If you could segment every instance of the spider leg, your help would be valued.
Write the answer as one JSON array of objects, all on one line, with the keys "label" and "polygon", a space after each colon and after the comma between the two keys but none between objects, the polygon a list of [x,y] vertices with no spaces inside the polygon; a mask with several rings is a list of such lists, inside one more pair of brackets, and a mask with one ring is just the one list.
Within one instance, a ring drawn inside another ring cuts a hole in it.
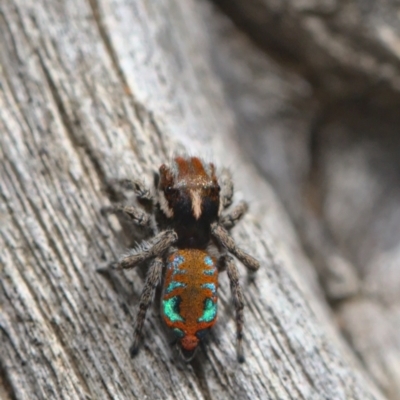
[{"label": "spider leg", "polygon": [[232,229],[248,210],[248,206],[247,202],[243,201],[241,201],[229,212],[221,217],[221,222],[220,222],[223,227],[228,230]]},{"label": "spider leg", "polygon": [[228,169],[224,168],[221,173],[219,179],[221,186],[221,191],[220,195],[221,207],[222,207],[221,211],[229,207],[232,203],[233,199],[234,189],[232,177],[230,172]]},{"label": "spider leg", "polygon": [[212,236],[216,239],[219,244],[226,249],[231,253],[245,265],[245,267],[252,271],[258,270],[260,266],[259,262],[254,258],[239,248],[237,246],[232,238],[224,227],[217,223],[213,223],[211,226],[211,232]]},{"label": "spider leg", "polygon": [[139,305],[134,326],[133,341],[132,345],[130,349],[130,354],[133,358],[138,352],[141,335],[147,311],[153,300],[156,289],[161,280],[163,264],[161,257],[156,257],[152,262],[147,273],[145,282],[140,298]]},{"label": "spider leg", "polygon": [[151,202],[153,201],[153,196],[150,189],[147,188],[143,181],[139,180],[121,179],[117,180],[113,181],[120,186],[124,189],[129,191],[133,191],[138,199],[141,200]]},{"label": "spider leg", "polygon": [[112,205],[114,206],[103,207],[101,210],[102,214],[105,215],[111,213],[115,214],[120,213],[129,218],[129,220],[139,228],[145,231],[153,233],[155,232],[154,221],[150,214],[138,207],[118,205]]},{"label": "spider leg", "polygon": [[111,265],[112,269],[120,270],[123,269],[130,269],[135,267],[139,264],[152,258],[162,255],[177,239],[177,235],[174,231],[170,230],[166,230],[161,232],[150,241],[143,244],[138,248],[132,250],[129,254],[125,256],[117,262]]},{"label": "spider leg", "polygon": [[238,270],[233,258],[228,255],[222,257],[221,263],[224,269],[226,268],[230,283],[231,291],[234,303],[236,314],[235,321],[236,319],[237,341],[237,357],[239,362],[244,362],[243,346],[242,341],[243,337],[244,315],[243,311],[244,305],[244,299],[242,289],[239,282],[239,275]]}]

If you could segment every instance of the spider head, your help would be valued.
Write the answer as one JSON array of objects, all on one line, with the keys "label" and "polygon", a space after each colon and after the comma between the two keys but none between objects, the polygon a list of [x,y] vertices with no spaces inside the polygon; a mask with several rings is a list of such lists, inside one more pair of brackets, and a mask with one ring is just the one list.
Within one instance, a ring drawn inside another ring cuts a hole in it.
[{"label": "spider head", "polygon": [[186,158],[180,157],[176,157],[171,166],[161,165],[160,170],[160,177],[158,185],[160,207],[166,218],[179,222],[196,221],[201,220],[208,223],[217,220],[220,200],[220,189],[215,172],[215,166],[211,163],[206,164],[196,157]]}]

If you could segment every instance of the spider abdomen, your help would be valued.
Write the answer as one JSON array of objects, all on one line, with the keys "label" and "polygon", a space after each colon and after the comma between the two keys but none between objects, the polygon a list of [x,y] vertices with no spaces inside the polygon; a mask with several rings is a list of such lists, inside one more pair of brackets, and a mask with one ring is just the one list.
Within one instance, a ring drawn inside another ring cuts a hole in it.
[{"label": "spider abdomen", "polygon": [[198,249],[186,249],[177,251],[168,257],[167,268],[164,285],[162,304],[162,315],[167,326],[172,329],[178,337],[185,358],[190,358],[194,353],[203,334],[215,324],[217,316],[217,304],[218,272],[215,259],[206,252]]}]

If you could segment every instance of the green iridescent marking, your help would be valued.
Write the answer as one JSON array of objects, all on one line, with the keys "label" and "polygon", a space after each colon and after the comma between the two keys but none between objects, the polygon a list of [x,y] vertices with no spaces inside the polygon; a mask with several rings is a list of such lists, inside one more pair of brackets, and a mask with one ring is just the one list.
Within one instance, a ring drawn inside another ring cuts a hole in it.
[{"label": "green iridescent marking", "polygon": [[209,256],[205,256],[204,259],[204,263],[208,266],[213,266],[213,262],[211,257]]},{"label": "green iridescent marking", "polygon": [[176,296],[166,300],[163,300],[163,311],[164,313],[171,322],[184,321],[184,319],[180,316],[179,311],[179,306],[180,300],[179,296]]},{"label": "green iridescent marking", "polygon": [[186,270],[182,270],[176,269],[176,270],[174,269],[172,274],[173,276],[178,275],[186,274],[187,273]]},{"label": "green iridescent marking", "polygon": [[180,267],[178,266],[184,262],[184,257],[180,255],[179,255],[175,257],[172,263],[174,268]]},{"label": "green iridescent marking", "polygon": [[167,295],[168,294],[172,292],[175,288],[184,287],[186,287],[186,284],[180,282],[172,281],[168,286],[166,290]]},{"label": "green iridescent marking", "polygon": [[169,268],[173,268],[173,272],[172,273],[173,275],[178,274],[186,273],[186,271],[184,270],[180,270],[179,267],[185,260],[183,256],[179,255],[178,255],[174,257],[174,259],[169,264]]},{"label": "green iridescent marking", "polygon": [[174,327],[173,331],[176,336],[180,338],[182,338],[185,334],[181,329],[175,328]]},{"label": "green iridescent marking", "polygon": [[204,311],[202,317],[198,318],[198,322],[210,322],[214,320],[216,316],[217,312],[217,304],[213,302],[210,298],[206,298],[204,304]]},{"label": "green iridescent marking", "polygon": [[207,269],[209,270],[205,270],[204,269],[203,274],[208,275],[214,275],[215,271],[215,269]]},{"label": "green iridescent marking", "polygon": [[207,284],[202,284],[201,287],[203,288],[210,289],[214,295],[216,291],[216,287],[214,283],[205,283]]}]

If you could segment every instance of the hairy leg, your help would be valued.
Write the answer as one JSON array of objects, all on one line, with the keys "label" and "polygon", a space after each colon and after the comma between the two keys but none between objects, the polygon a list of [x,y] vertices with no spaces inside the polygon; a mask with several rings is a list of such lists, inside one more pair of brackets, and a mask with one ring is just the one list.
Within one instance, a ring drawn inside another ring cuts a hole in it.
[{"label": "hairy leg", "polygon": [[141,229],[150,233],[154,233],[155,231],[154,222],[152,216],[142,209],[138,207],[130,206],[116,205],[112,205],[114,206],[103,207],[101,211],[103,215],[111,213],[120,213],[125,216],[134,224]]},{"label": "hairy leg", "polygon": [[220,245],[226,249],[231,253],[245,265],[245,267],[252,271],[258,270],[260,266],[259,262],[253,257],[246,253],[242,249],[238,248],[233,239],[229,234],[226,229],[217,223],[211,224],[211,233],[214,238],[218,241]]},{"label": "hairy leg", "polygon": [[138,199],[141,200],[152,202],[153,200],[153,196],[151,192],[141,180],[119,179],[121,180],[116,180],[112,183],[117,184],[123,188],[123,189],[133,191]]},{"label": "hairy leg", "polygon": [[231,174],[228,169],[224,168],[221,173],[219,179],[219,180],[221,187],[220,199],[221,201],[221,211],[227,208],[232,204],[234,191],[233,183]]},{"label": "hairy leg", "polygon": [[114,264],[111,265],[112,269],[120,270],[123,269],[130,269],[135,267],[139,264],[150,259],[155,257],[160,256],[164,253],[166,249],[175,243],[177,239],[177,235],[174,231],[170,230],[166,230],[161,232],[156,236],[148,242],[146,242],[136,249],[134,249],[127,255]]},{"label": "hairy leg", "polygon": [[244,300],[242,290],[239,281],[239,275],[238,270],[233,258],[228,255],[224,255],[222,261],[223,269],[226,269],[229,278],[232,296],[233,298],[236,314],[235,318],[236,322],[237,336],[237,356],[239,362],[244,362],[243,346],[242,342],[243,338],[244,312],[243,314]]},{"label": "hairy leg", "polygon": [[243,201],[241,201],[229,212],[225,215],[222,216],[221,219],[220,223],[224,228],[228,230],[232,229],[248,210],[248,206],[247,202]]},{"label": "hairy leg", "polygon": [[156,257],[152,262],[147,273],[145,282],[140,298],[139,305],[134,328],[133,341],[132,345],[130,349],[130,354],[132,358],[137,354],[141,337],[141,334],[143,327],[147,311],[153,300],[156,289],[159,284],[161,280],[163,264],[161,257]]}]

